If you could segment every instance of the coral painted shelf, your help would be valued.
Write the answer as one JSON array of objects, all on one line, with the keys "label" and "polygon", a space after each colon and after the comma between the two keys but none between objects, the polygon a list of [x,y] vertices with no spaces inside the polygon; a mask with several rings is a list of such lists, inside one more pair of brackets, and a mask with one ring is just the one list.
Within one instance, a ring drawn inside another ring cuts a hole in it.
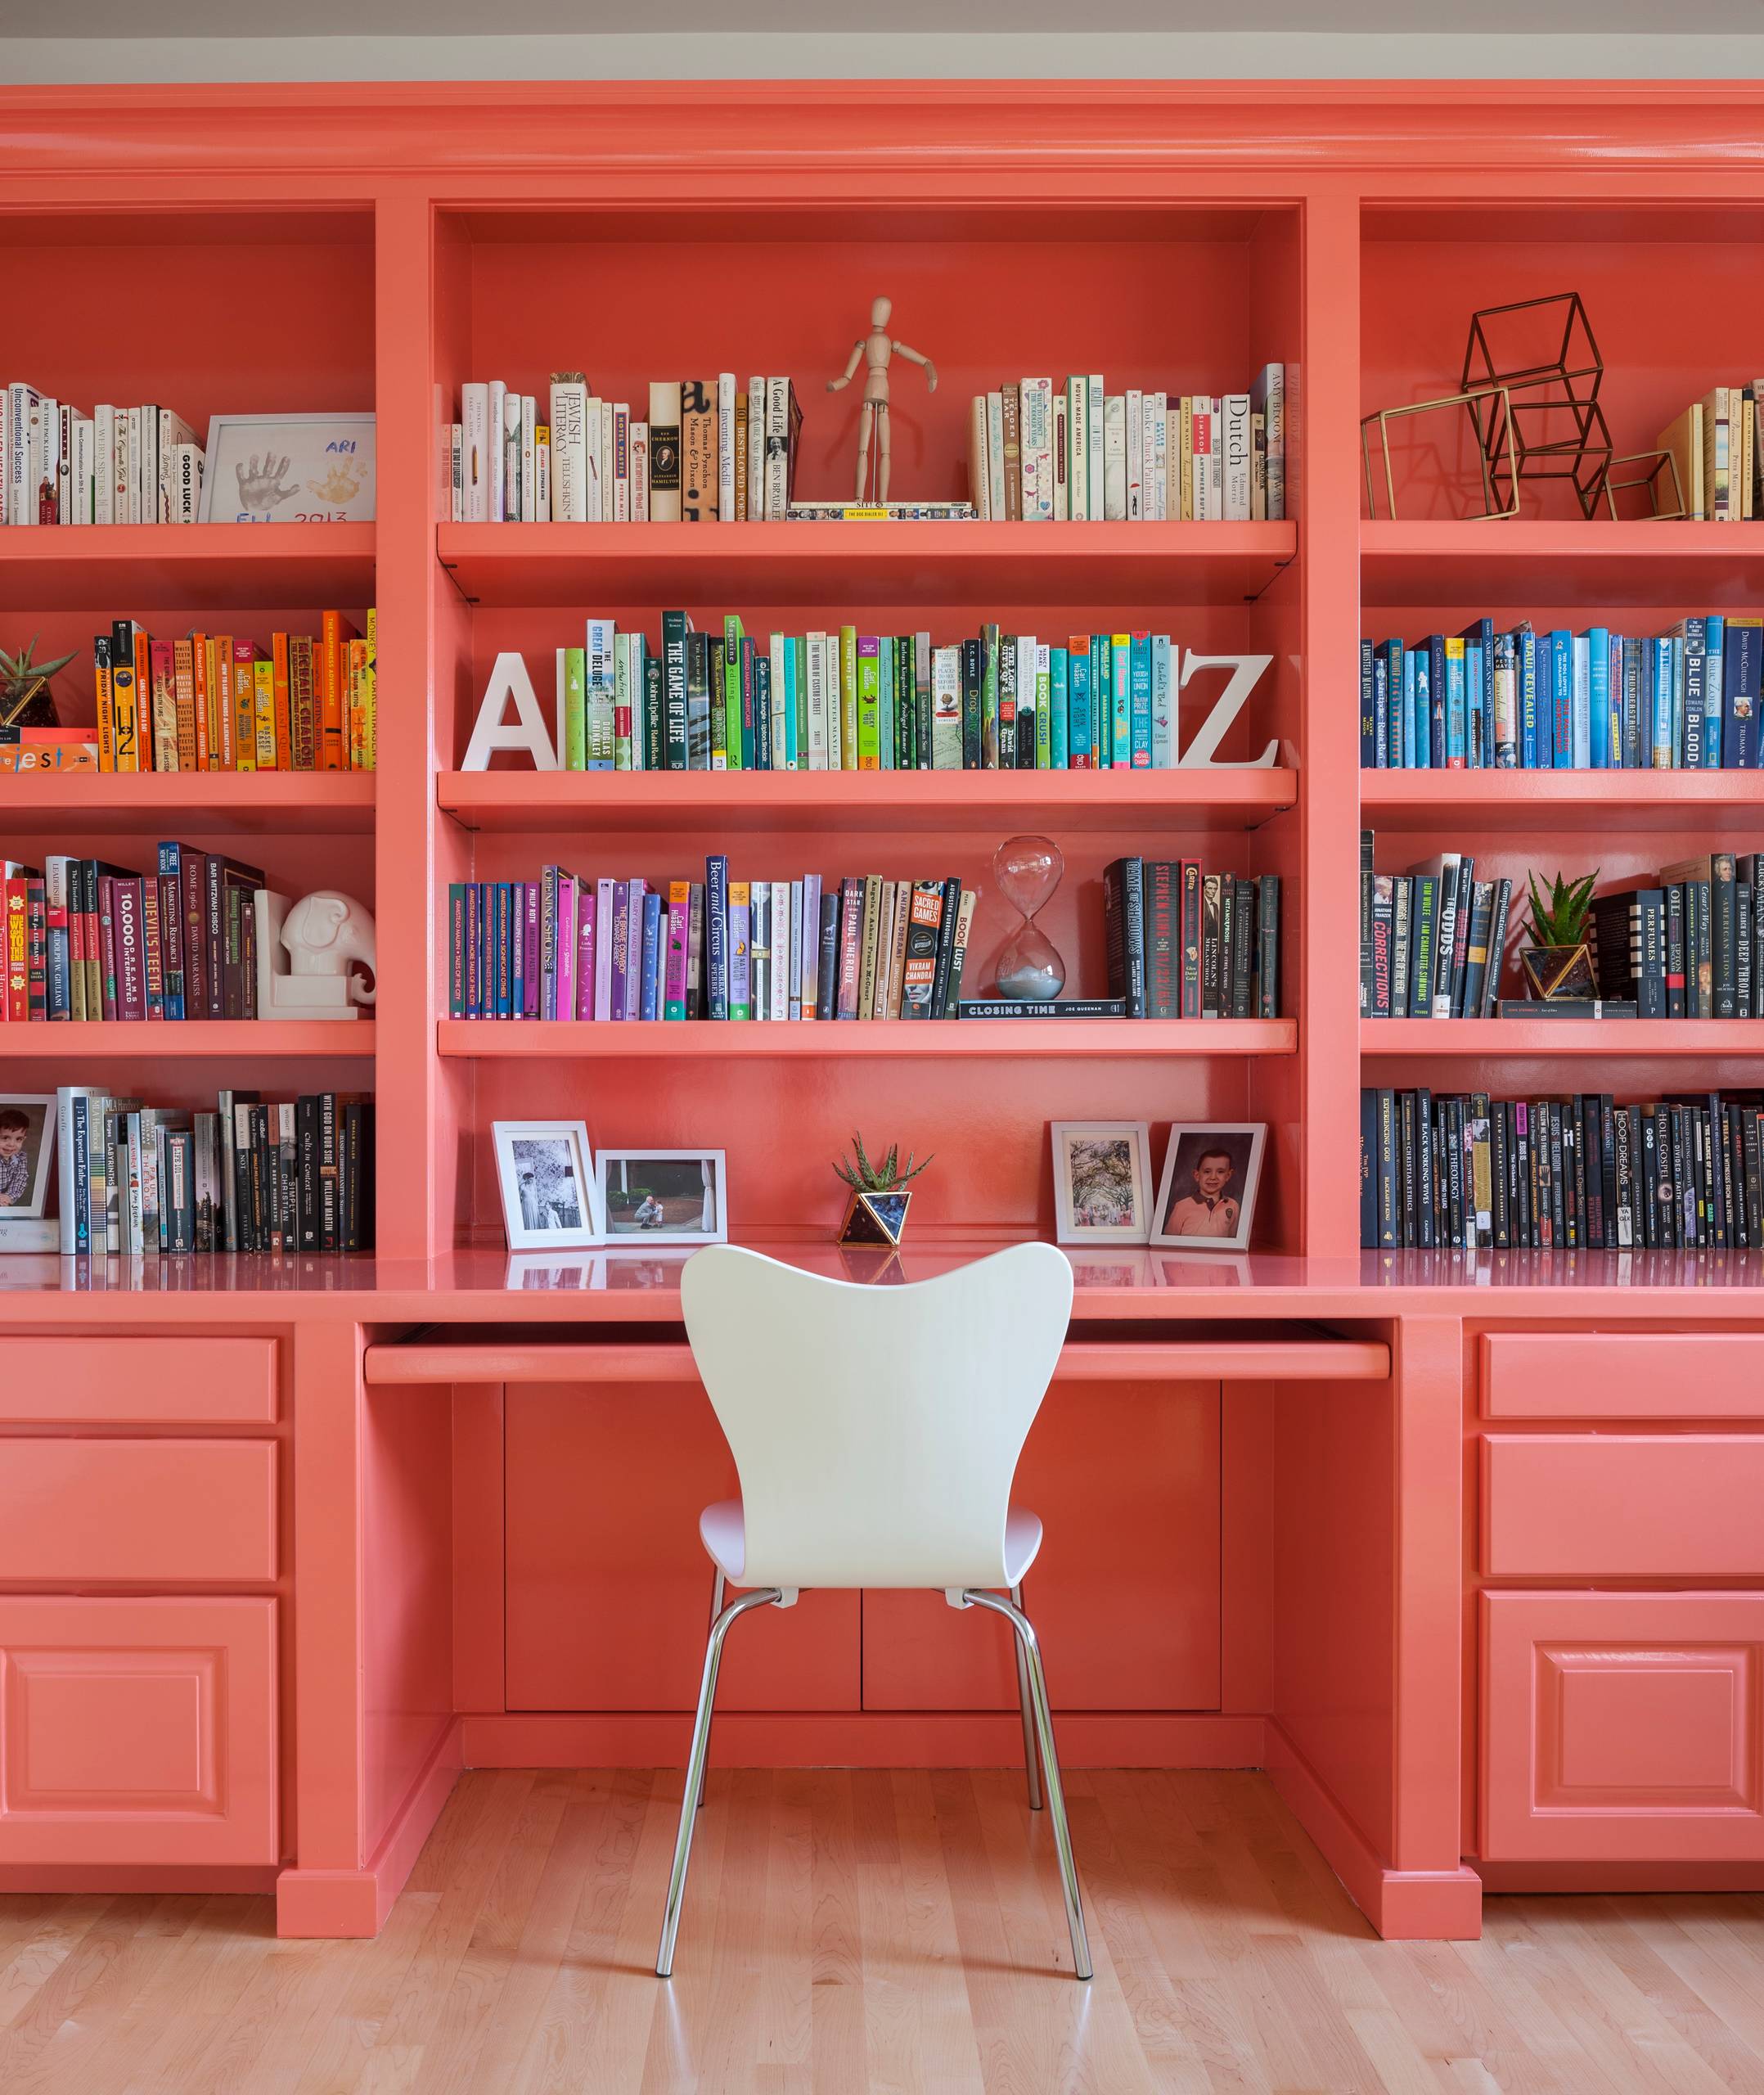
[{"label": "coral painted shelf", "polygon": [[1297,1051],[1297,1020],[1029,1020],[838,1023],[497,1022],[448,1019],[438,1022],[439,1050],[443,1057],[498,1060],[672,1058],[716,1062],[763,1057],[792,1061],[875,1057],[925,1059],[1149,1058],[1211,1056],[1281,1057]]},{"label": "coral painted shelf", "polygon": [[487,605],[680,605],[728,600],[857,609],[868,604],[1028,605],[1074,601],[1175,604],[1228,602],[1256,598],[1298,552],[1295,524],[838,523],[694,525],[443,525],[437,532],[439,558],[468,601]]},{"label": "coral painted shelf", "polygon": [[112,610],[119,607],[214,610],[276,606],[357,607],[374,601],[376,529],[371,524],[245,525],[215,524],[16,528],[0,531],[0,610]]},{"label": "coral painted shelf", "polygon": [[547,832],[578,823],[596,831],[704,825],[709,835],[730,831],[952,831],[967,828],[992,830],[1002,822],[1100,833],[1143,822],[1180,831],[1252,828],[1297,802],[1297,778],[1290,769],[1213,771],[1145,771],[621,773],[506,770],[443,774],[437,784],[438,804],[469,830]]},{"label": "coral painted shelf", "polygon": [[0,1061],[54,1059],[74,1081],[87,1063],[137,1061],[371,1058],[375,1048],[375,1024],[371,1019],[353,1020],[131,1021],[0,1025]]},{"label": "coral painted shelf", "polygon": [[0,776],[0,835],[56,837],[71,830],[84,835],[142,835],[170,827],[243,834],[297,831],[306,834],[368,835],[375,827],[376,777],[370,773],[193,773],[119,774],[73,772]]},{"label": "coral painted shelf", "polygon": [[1523,516],[1509,520],[1435,521],[1373,520],[1361,523],[1361,602],[1377,606],[1460,605],[1527,606],[1537,603],[1592,607],[1685,602],[1711,609],[1751,605],[1764,589],[1764,547],[1756,530],[1737,525],[1646,520],[1542,521]]},{"label": "coral painted shelf", "polygon": [[1665,1062],[1693,1060],[1717,1061],[1764,1057],[1764,1020],[1554,1020],[1541,1019],[1375,1020],[1361,1021],[1361,1053],[1367,1058],[1463,1059],[1468,1058],[1585,1059],[1618,1058]]},{"label": "coral painted shelf", "polygon": [[1764,822],[1764,772],[1739,771],[1406,770],[1363,771],[1359,788],[1362,813],[1375,828],[1431,830],[1455,822],[1483,833],[1613,833],[1690,829],[1704,823]]}]

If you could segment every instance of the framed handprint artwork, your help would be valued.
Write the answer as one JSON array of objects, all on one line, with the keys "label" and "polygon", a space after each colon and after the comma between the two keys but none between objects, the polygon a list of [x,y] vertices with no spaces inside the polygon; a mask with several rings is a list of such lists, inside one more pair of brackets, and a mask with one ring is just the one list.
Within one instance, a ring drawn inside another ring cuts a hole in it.
[{"label": "framed handprint artwork", "polygon": [[376,512],[376,417],[367,412],[214,415],[210,421],[201,498],[201,521],[338,523],[372,521]]}]

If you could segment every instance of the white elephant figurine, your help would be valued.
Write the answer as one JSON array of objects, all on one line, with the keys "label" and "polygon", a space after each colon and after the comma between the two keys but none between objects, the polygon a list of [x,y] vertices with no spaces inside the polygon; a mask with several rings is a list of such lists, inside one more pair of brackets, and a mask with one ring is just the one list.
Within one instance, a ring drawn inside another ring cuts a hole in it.
[{"label": "white elephant figurine", "polygon": [[361,902],[338,890],[318,890],[291,904],[287,898],[268,890],[259,890],[254,897],[257,930],[258,1014],[260,1018],[353,1020],[360,1006],[373,1003],[376,993],[376,930],[373,916]]}]

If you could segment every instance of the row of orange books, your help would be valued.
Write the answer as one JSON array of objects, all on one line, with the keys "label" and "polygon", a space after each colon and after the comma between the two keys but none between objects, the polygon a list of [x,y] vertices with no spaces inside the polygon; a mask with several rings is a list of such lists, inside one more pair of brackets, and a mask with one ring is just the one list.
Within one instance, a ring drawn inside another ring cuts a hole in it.
[{"label": "row of orange books", "polygon": [[133,620],[119,620],[94,640],[97,768],[105,772],[374,770],[376,764],[376,615],[369,609],[363,636],[334,610],[324,612],[320,636],[275,633],[267,651],[253,641],[195,633],[177,641],[156,641]]}]

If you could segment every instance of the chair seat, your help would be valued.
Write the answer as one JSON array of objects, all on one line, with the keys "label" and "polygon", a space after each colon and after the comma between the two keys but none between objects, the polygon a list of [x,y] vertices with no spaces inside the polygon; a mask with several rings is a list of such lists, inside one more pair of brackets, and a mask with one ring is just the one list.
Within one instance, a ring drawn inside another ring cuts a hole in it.
[{"label": "chair seat", "polygon": [[[736,1498],[714,1503],[703,1509],[700,1525],[700,1537],[708,1552],[730,1585],[741,1584],[745,1566],[745,1526],[742,1502]],[[1005,1540],[1006,1584],[1015,1587],[1033,1564],[1042,1543],[1044,1528],[1037,1515],[1014,1506],[1007,1512]]]}]

